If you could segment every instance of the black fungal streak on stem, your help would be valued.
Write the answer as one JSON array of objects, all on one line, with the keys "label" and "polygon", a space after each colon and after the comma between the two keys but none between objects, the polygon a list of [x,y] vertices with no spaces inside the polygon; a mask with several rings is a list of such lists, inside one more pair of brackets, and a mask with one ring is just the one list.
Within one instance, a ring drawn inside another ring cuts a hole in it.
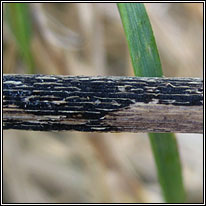
[{"label": "black fungal streak on stem", "polygon": [[92,132],[179,132],[202,133],[203,127],[203,83],[201,79],[195,78],[148,78],[126,77],[97,77],[75,76],[34,75],[3,75],[3,129],[17,129],[43,131],[60,130],[72,130]]}]

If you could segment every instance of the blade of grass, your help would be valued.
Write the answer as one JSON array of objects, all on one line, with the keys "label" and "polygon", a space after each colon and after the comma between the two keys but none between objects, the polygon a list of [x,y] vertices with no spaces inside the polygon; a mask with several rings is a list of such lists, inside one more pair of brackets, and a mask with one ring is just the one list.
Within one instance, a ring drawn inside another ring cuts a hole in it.
[{"label": "blade of grass", "polygon": [[[162,77],[163,73],[162,72],[161,64],[157,48],[152,29],[145,7],[142,3],[118,3],[118,7],[119,11],[122,21],[128,44],[134,72],[136,76],[149,77]],[[150,133],[149,135],[152,149],[155,160],[158,173],[158,177],[162,190],[165,201],[169,203],[180,203],[185,202],[185,195],[182,176],[180,160],[175,135],[170,133]]]},{"label": "blade of grass", "polygon": [[178,148],[175,136],[173,133],[150,133],[149,135],[154,157],[155,159],[158,172],[158,175],[159,181],[161,185],[163,194],[166,201],[166,202],[171,203],[181,203],[185,202],[185,194],[183,184],[181,169],[181,165],[179,157]]},{"label": "blade of grass", "polygon": [[34,62],[31,49],[31,37],[32,33],[31,29],[32,25],[31,18],[30,19],[28,4],[26,3],[6,3],[5,6],[5,13],[6,19],[13,35],[15,37],[16,43],[25,63],[27,64],[28,68],[28,73],[34,73]]}]

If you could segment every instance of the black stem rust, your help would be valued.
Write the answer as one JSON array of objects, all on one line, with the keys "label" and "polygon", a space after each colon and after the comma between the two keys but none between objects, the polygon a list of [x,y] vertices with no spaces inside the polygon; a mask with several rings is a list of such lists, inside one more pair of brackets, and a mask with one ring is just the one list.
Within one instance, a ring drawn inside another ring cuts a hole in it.
[{"label": "black stem rust", "polygon": [[195,78],[148,78],[126,77],[98,77],[76,76],[33,75],[3,75],[3,129],[17,129],[42,131],[61,130],[72,130],[94,132],[176,132],[203,133],[203,83],[201,79]]}]

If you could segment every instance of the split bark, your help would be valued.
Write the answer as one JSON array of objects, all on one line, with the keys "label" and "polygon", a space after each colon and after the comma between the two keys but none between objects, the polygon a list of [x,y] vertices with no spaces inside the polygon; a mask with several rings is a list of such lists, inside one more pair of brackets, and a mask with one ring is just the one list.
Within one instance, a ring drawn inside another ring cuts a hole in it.
[{"label": "split bark", "polygon": [[3,75],[3,129],[16,129],[41,131],[64,130],[73,130],[91,132],[169,132],[192,133],[203,133],[203,81],[198,78],[149,78],[127,77],[97,77],[75,76],[34,75]]}]

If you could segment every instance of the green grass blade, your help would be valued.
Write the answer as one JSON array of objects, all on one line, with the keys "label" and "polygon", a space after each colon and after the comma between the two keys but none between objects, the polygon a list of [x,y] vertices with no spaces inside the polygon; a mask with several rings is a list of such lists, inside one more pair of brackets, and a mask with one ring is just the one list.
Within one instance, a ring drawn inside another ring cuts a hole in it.
[{"label": "green grass blade", "polygon": [[[128,43],[130,55],[131,56],[134,72],[136,76],[149,77],[160,77],[163,75],[159,56],[151,25],[144,6],[142,3],[118,3],[118,7],[122,21]],[[166,202],[173,203],[177,202],[180,203],[185,202],[185,194],[183,184],[182,174],[181,169],[181,165],[177,146],[176,141],[174,134],[168,133],[153,133],[149,134],[151,145],[157,168],[159,181],[161,186],[164,197]]]},{"label": "green grass blade", "polygon": [[172,133],[150,133],[149,135],[152,148],[155,159],[158,172],[159,181],[161,185],[163,194],[165,198],[165,200],[169,203],[183,203],[185,200],[185,193],[184,191],[182,178],[181,171],[181,166],[179,158],[177,142],[176,141],[175,135]]},{"label": "green grass blade", "polygon": [[15,37],[16,43],[25,63],[27,64],[29,73],[34,73],[34,63],[31,48],[32,23],[30,18],[28,4],[26,3],[6,3],[5,8],[5,13],[6,19],[14,37]]},{"label": "green grass blade", "polygon": [[134,71],[136,76],[149,77],[160,77],[164,74],[162,74],[161,64],[158,52],[150,23],[144,5],[141,3],[119,3],[118,6],[120,13],[126,36],[128,42],[129,50],[132,61]]}]

